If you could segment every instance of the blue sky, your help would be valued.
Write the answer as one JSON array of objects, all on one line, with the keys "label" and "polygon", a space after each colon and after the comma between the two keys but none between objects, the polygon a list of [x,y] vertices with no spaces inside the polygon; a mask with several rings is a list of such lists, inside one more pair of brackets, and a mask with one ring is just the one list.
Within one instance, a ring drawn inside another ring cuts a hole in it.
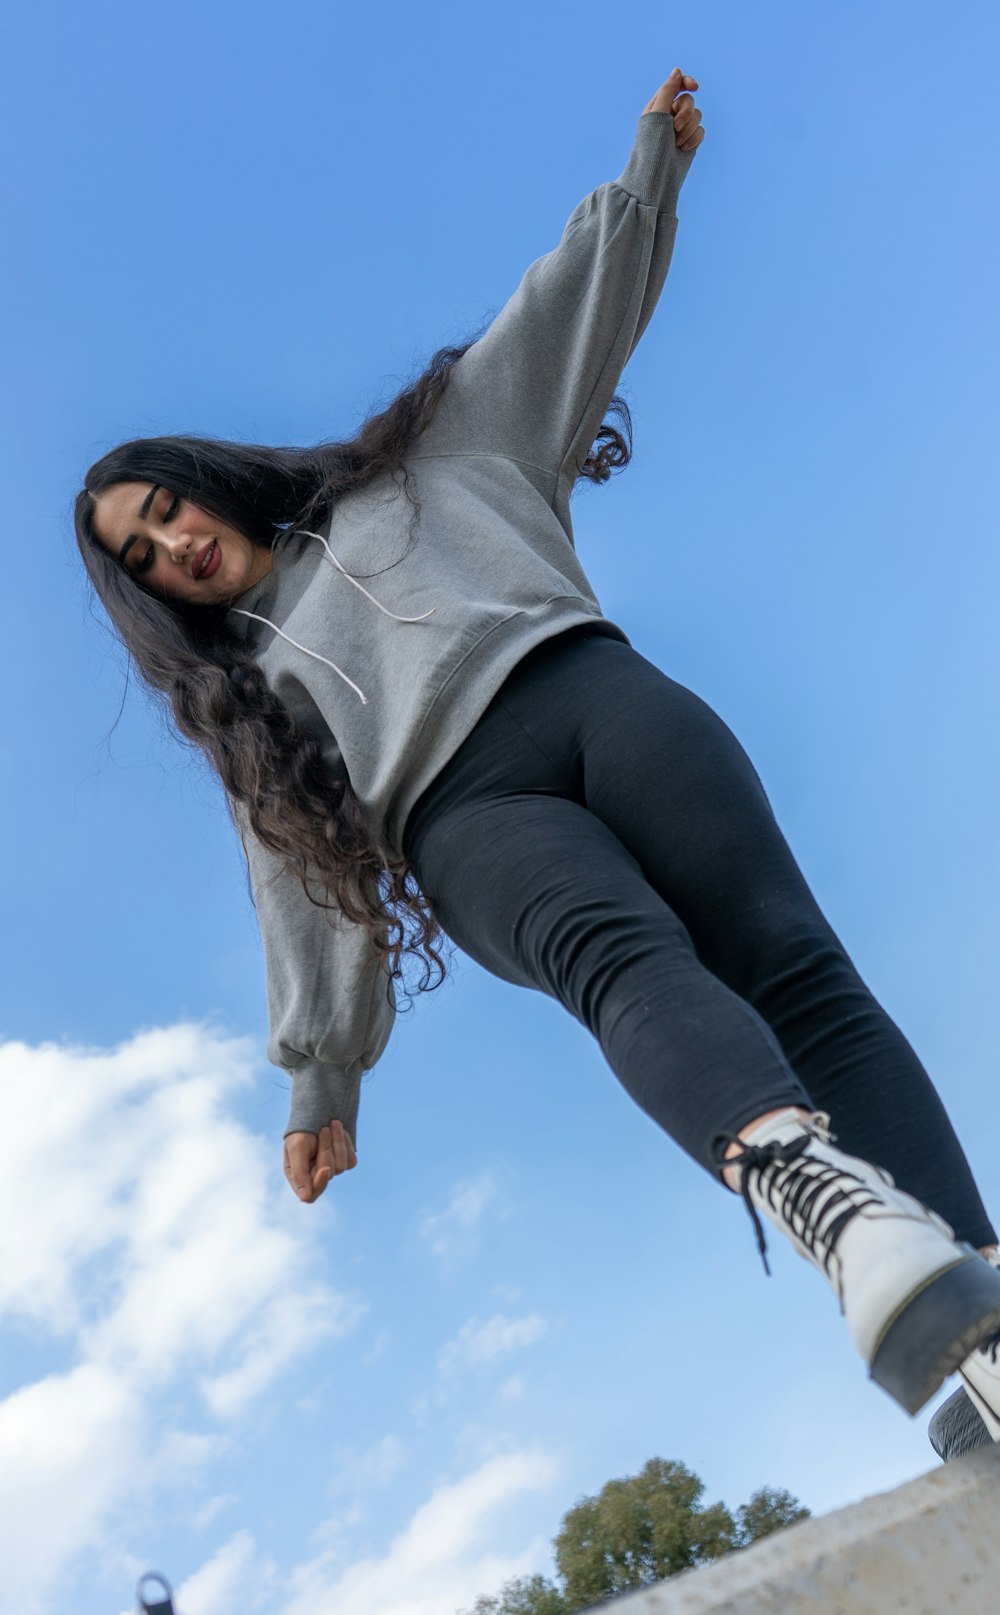
[{"label": "blue sky", "polygon": [[295,1202],[280,1169],[288,1083],[267,1061],[263,965],[240,852],[212,777],[149,710],[87,595],[72,540],[70,508],[86,466],[123,437],[180,430],[287,444],[341,436],[503,304],[585,195],[623,170],[642,109],[675,64],[698,77],[706,136],[686,182],[668,286],[620,388],[634,409],[634,463],[574,502],[577,547],[603,605],[643,653],[714,706],[749,750],[799,864],[860,971],[938,1082],[995,1217],[1000,1213],[996,1134],[997,808],[997,275],[996,8],[980,5],[631,4],[382,7],[180,0],[157,8],[15,2],[4,51],[5,364],[2,447],[9,521],[0,1009],[0,1602],[30,1615],[63,1609],[70,1584],[79,1615],[124,1612],[141,1571],[166,1571],[181,1615],[451,1615],[513,1574],[551,1570],[548,1545],[572,1502],[656,1455],[684,1460],[731,1506],[762,1484],[785,1485],[820,1512],[931,1468],[925,1430],[868,1383],[823,1281],[775,1237],[766,1280],[747,1218],[623,1094],[590,1037],[553,1003],[494,980],[460,955],[447,987],[417,1003],[362,1091],[358,1167],[309,1208]]}]

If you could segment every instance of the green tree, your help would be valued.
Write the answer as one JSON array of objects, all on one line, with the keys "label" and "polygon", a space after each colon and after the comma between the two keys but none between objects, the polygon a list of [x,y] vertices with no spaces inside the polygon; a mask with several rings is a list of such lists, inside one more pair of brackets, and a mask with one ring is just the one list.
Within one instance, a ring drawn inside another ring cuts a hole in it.
[{"label": "green tree", "polygon": [[491,1597],[483,1596],[477,1599],[469,1615],[566,1615],[568,1607],[562,1594],[556,1586],[541,1575],[535,1575],[530,1577],[514,1579],[504,1584],[499,1595]]},{"label": "green tree", "polygon": [[679,1462],[652,1458],[636,1476],[608,1481],[597,1496],[583,1498],[566,1514],[553,1544],[561,1587],[539,1575],[507,1582],[498,1595],[481,1597],[466,1615],[568,1615],[626,1591],[708,1563],[808,1517],[810,1513],[787,1490],[762,1487],[733,1513],[721,1502],[703,1506],[704,1485],[699,1477]]},{"label": "green tree", "polygon": [[718,1558],[735,1545],[735,1520],[722,1502],[700,1507],[705,1488],[700,1479],[681,1463],[653,1458],[634,1477],[609,1481],[597,1496],[582,1500],[566,1515],[553,1545],[569,1608],[575,1610]]},{"label": "green tree", "polygon": [[764,1487],[754,1492],[746,1504],[739,1506],[736,1517],[736,1547],[745,1547],[779,1529],[810,1517],[810,1511],[799,1504],[797,1500],[787,1490]]}]

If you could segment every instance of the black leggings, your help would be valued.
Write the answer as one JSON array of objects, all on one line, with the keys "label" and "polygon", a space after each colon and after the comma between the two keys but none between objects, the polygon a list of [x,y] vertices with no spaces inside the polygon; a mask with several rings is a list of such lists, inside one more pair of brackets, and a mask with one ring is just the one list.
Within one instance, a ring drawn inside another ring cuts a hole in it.
[{"label": "black leggings", "polygon": [[513,672],[465,741],[410,812],[403,845],[434,914],[457,945],[492,974],[557,998],[596,1037],[612,1070],[636,1102],[697,1162],[721,1181],[720,1140],[769,1110],[791,1105],[829,1112],[839,1147],[887,1168],[900,1186],[945,1217],[960,1238],[980,1247],[997,1239],[942,1102],[908,1041],[869,991],[815,901],[774,816],[761,781],[736,737],[710,706],[621,641],[586,628],[559,635],[529,653]]}]

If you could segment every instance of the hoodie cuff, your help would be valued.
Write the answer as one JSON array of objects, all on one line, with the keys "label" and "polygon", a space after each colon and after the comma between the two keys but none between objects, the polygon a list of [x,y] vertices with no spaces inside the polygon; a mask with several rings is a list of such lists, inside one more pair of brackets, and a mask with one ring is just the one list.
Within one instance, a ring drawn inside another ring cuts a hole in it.
[{"label": "hoodie cuff", "polygon": [[697,147],[686,153],[677,148],[672,114],[667,112],[644,113],[640,118],[632,152],[622,173],[615,183],[646,205],[675,216],[679,192],[693,160],[697,154]]},{"label": "hoodie cuff", "polygon": [[294,1131],[306,1131],[318,1134],[323,1126],[334,1120],[340,1120],[357,1148],[356,1129],[362,1071],[358,1062],[347,1068],[333,1067],[324,1061],[306,1061],[289,1073],[292,1079],[292,1097],[289,1121],[283,1137]]}]

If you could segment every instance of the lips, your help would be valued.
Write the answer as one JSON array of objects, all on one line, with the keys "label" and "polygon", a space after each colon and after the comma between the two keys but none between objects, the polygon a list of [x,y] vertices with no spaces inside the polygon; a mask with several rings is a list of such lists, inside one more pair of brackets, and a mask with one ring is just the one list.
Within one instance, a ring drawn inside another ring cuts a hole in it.
[{"label": "lips", "polygon": [[213,539],[198,555],[192,568],[192,575],[197,580],[202,580],[212,575],[218,567],[221,561],[221,552],[217,540]]}]

